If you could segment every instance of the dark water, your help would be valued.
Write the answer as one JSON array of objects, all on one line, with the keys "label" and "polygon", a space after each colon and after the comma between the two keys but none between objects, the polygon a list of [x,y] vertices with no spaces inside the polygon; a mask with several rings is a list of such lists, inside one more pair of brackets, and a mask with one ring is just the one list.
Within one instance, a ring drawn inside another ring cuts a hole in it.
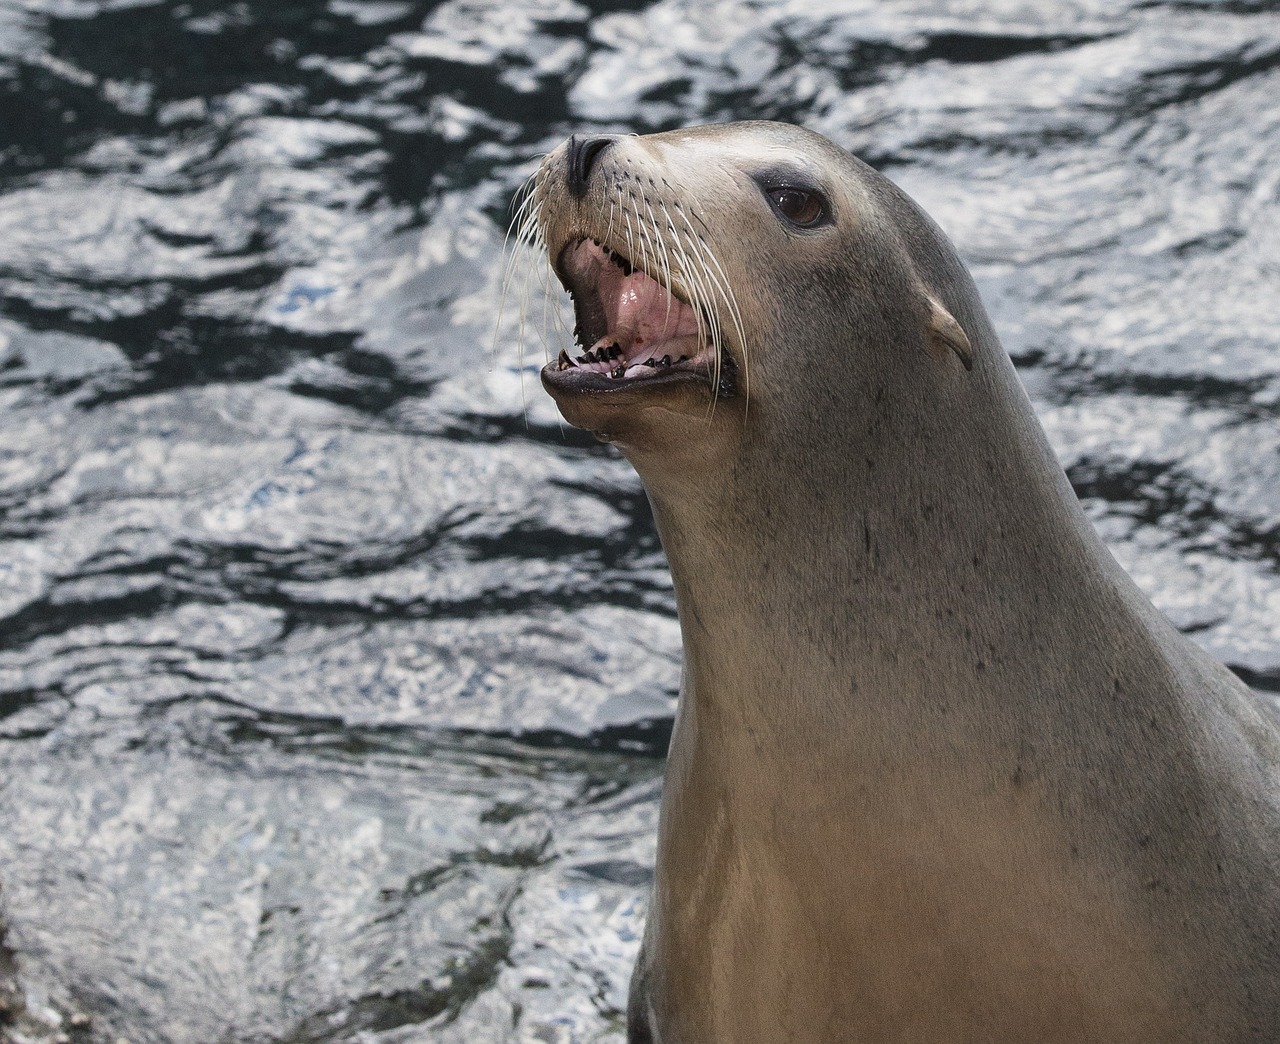
[{"label": "dark water", "polygon": [[647,130],[751,116],[801,121],[860,153],[918,197],[961,247],[1071,477],[1119,559],[1175,621],[1267,694],[1280,688],[1280,5],[1269,2],[773,2],[527,2],[0,0],[0,910],[9,925],[0,978],[15,957],[24,1011],[0,1038],[148,1042],[616,1042],[650,873],[661,763],[680,665],[672,594],[637,479],[615,453],[562,428],[537,382],[545,301],[538,282],[517,278],[494,349],[507,203],[540,154],[574,129]]}]

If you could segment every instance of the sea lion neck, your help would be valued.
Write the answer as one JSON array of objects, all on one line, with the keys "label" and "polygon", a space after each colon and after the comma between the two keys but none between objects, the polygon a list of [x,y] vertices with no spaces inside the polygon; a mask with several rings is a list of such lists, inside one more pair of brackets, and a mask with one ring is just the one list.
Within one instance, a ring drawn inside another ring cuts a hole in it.
[{"label": "sea lion neck", "polygon": [[[675,476],[638,459],[673,575],[685,641],[692,692],[724,709],[739,701],[752,702],[751,713],[802,718],[807,699],[843,686],[849,701],[916,701],[921,716],[933,715],[939,690],[958,700],[970,680],[985,713],[994,699],[991,672],[1006,647],[1040,633],[1046,646],[1063,626],[1084,627],[1098,612],[1111,612],[1117,586],[1129,584],[1093,534],[1033,415],[1012,366],[991,351],[980,370],[950,396],[934,386],[921,395],[882,396],[873,384],[820,417],[795,418],[811,441],[763,416],[750,420],[729,464],[697,474]],[[1034,560],[1041,586],[1029,592],[1024,577]],[[817,672],[824,683],[777,687]],[[994,488],[1017,489],[1017,497],[992,498]]]}]

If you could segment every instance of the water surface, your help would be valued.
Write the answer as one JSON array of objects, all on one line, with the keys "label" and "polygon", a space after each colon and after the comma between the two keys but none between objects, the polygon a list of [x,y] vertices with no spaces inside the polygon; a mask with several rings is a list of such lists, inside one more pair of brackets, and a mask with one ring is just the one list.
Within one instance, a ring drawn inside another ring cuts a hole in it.
[{"label": "water surface", "polygon": [[618,455],[560,424],[536,377],[561,299],[519,277],[495,337],[508,203],[539,157],[571,131],[644,131],[745,117],[793,120],[828,134],[905,186],[948,231],[967,260],[1068,473],[1114,552],[1165,613],[1266,695],[1280,690],[1280,8],[1272,2],[781,2],[529,2],[0,0],[0,905],[26,1011],[4,1034],[101,1042],[621,1042],[627,973],[639,941],[680,652],[672,591],[639,482]]}]

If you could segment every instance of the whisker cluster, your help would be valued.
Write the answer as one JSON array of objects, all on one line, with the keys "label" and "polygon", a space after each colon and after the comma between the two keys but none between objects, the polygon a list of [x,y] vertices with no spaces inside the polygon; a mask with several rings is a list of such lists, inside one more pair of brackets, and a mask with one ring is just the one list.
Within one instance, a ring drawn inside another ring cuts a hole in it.
[{"label": "whisker cluster", "polygon": [[[593,234],[596,241],[624,255],[629,263],[671,291],[676,283],[697,320],[699,352],[710,355],[713,412],[721,390],[724,334],[729,329],[740,348],[744,391],[748,404],[750,396],[747,337],[741,311],[724,268],[699,227],[707,229],[695,200],[680,200],[664,179],[665,192],[650,180],[656,192],[647,192],[641,179],[621,170],[610,173],[606,217],[601,204],[600,231]],[[528,250],[540,254],[544,264],[527,267],[521,293],[519,335],[523,351],[532,267],[539,268],[546,290],[542,335],[545,349],[550,278],[555,276],[549,249],[548,206],[555,206],[545,162],[524,184],[516,197],[506,246],[515,238],[503,275],[499,323],[521,258]],[[669,298],[666,305],[668,321],[674,301]]]},{"label": "whisker cluster", "polygon": [[[542,170],[541,165],[524,182],[513,198],[512,217],[503,245],[503,251],[506,256],[495,328],[494,354],[501,333],[503,318],[518,266],[524,268],[524,276],[520,291],[518,339],[520,347],[519,368],[523,378],[525,333],[531,295],[531,278],[536,268],[540,276],[543,292],[543,318],[540,336],[546,354],[548,350],[547,333],[551,283],[554,275],[547,252],[541,220],[544,198],[538,191],[538,180]],[[531,254],[545,263],[530,265],[527,261]],[[557,312],[555,318],[558,325],[561,317]]]},{"label": "whisker cluster", "polygon": [[[651,198],[635,180],[626,183],[616,182],[610,205],[610,230],[615,222],[615,214],[621,213],[625,235],[627,255],[634,264],[669,289],[677,278],[699,323],[699,350],[721,347],[726,326],[731,328],[742,353],[744,389],[749,403],[748,344],[741,312],[724,268],[703,236],[690,219],[687,207],[674,199]],[[718,396],[721,383],[722,351],[715,350],[712,382]]]}]

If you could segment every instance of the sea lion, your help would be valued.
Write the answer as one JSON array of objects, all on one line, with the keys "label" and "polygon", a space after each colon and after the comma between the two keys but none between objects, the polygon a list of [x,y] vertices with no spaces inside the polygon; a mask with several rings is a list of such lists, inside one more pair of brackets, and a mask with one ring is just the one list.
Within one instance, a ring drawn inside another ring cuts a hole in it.
[{"label": "sea lion", "polygon": [[686,663],[662,800],[654,891],[629,1009],[629,1041],[668,1044],[1275,1041],[1280,1038],[1280,731],[1243,683],[1170,626],[1114,561],[1085,518],[960,260],[942,232],[902,191],[822,137],[790,125],[746,123],[627,137],[574,138],[544,159],[530,192],[523,223],[574,298],[580,347],[544,368],[541,378],[566,419],[616,444],[642,477],[674,579]]}]

